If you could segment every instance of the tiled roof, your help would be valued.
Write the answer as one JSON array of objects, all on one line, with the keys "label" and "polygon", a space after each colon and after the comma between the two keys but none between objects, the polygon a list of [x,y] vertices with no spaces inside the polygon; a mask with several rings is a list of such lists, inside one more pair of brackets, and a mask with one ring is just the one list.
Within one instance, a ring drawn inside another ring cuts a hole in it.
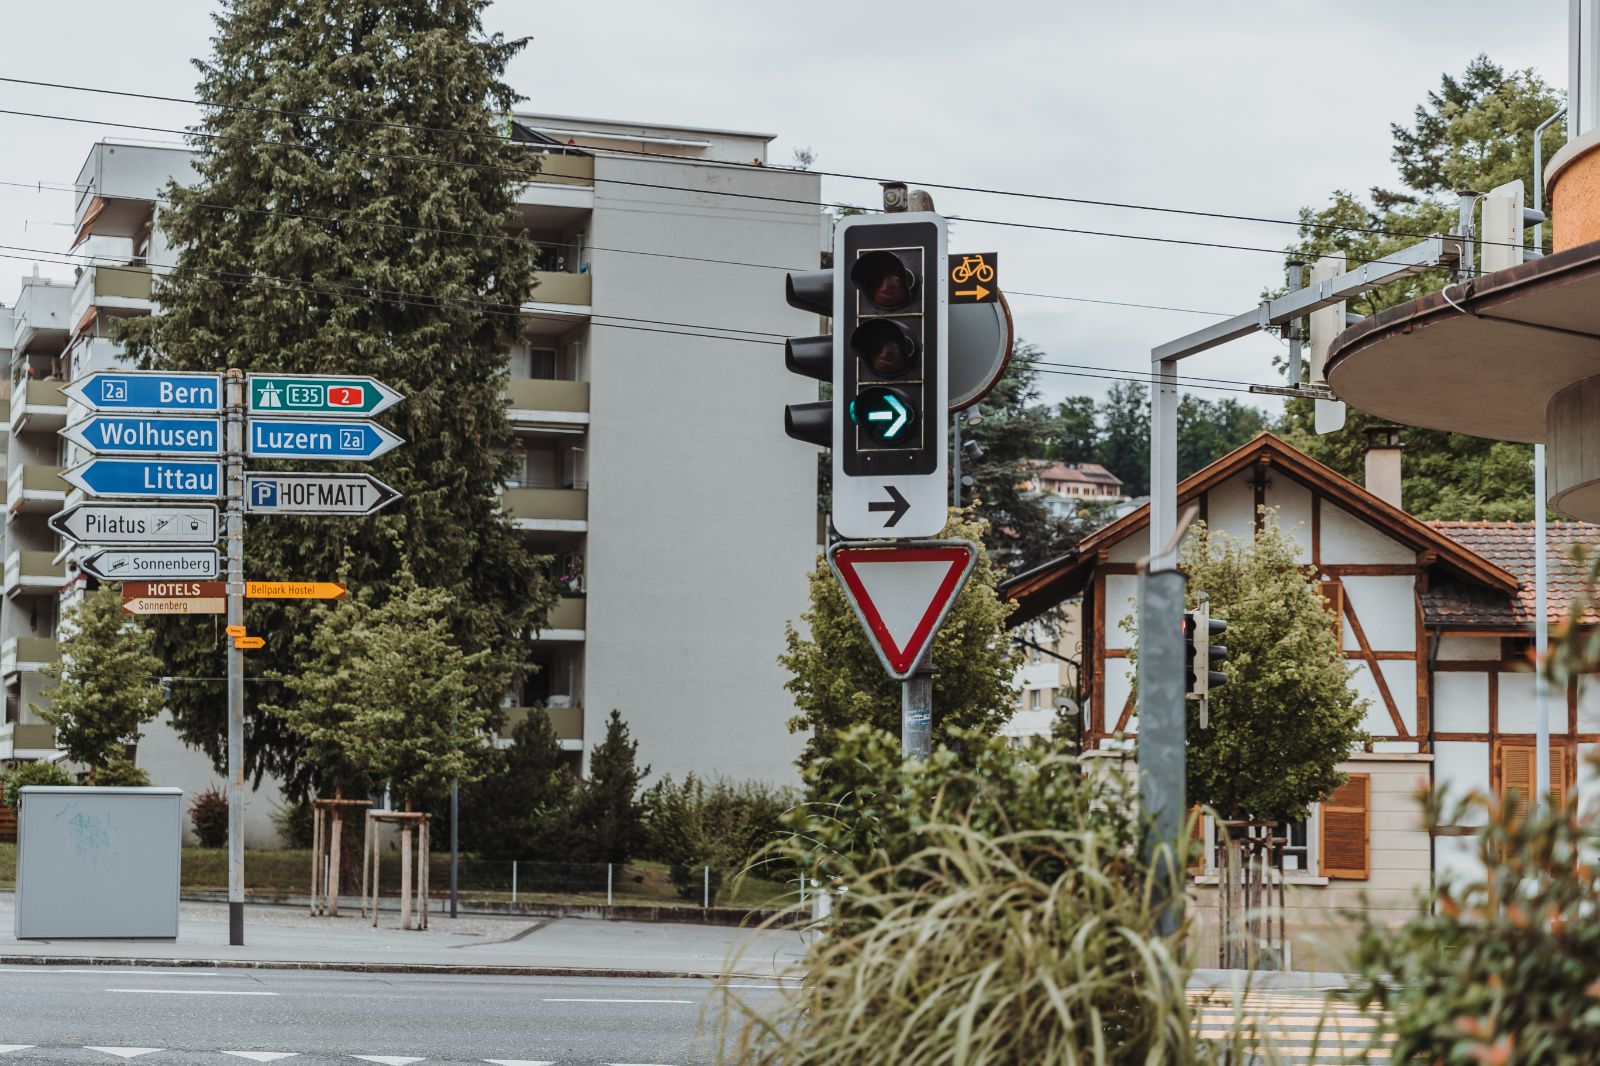
[{"label": "tiled roof", "polygon": [[1071,481],[1121,485],[1122,481],[1101,464],[1091,463],[1068,464],[1057,460],[1036,470],[1036,476],[1042,480]]},{"label": "tiled roof", "polygon": [[[1520,588],[1515,597],[1450,581],[1435,582],[1423,597],[1424,618],[1431,624],[1520,627],[1532,624],[1535,618],[1535,543],[1533,522],[1429,522],[1431,527],[1517,577]],[[1553,624],[1567,618],[1574,595],[1584,588],[1585,572],[1573,556],[1574,548],[1600,549],[1600,524],[1552,522],[1547,525],[1548,595],[1548,617]],[[1600,616],[1593,608],[1585,613],[1584,622],[1600,621]]]}]

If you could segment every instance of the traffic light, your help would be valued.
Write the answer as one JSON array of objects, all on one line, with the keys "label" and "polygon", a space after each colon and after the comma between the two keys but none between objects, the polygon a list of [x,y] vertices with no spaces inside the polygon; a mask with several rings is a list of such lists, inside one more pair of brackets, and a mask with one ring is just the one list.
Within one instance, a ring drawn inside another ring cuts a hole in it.
[{"label": "traffic light", "polygon": [[[943,218],[931,211],[848,217],[836,229],[832,294],[835,327],[832,374],[833,526],[846,538],[937,536],[945,524],[947,491],[948,326],[947,231]],[[791,342],[791,368],[808,354]]]},{"label": "traffic light", "polygon": [[1211,667],[1227,659],[1227,647],[1211,642],[1226,632],[1227,624],[1224,620],[1210,618],[1209,604],[1203,602],[1196,610],[1183,614],[1183,630],[1185,642],[1186,697],[1200,700],[1201,728],[1208,726],[1208,696],[1210,688],[1224,684],[1227,680],[1226,673]]},{"label": "traffic light", "polygon": [[[829,269],[788,273],[785,284],[786,300],[790,306],[826,317],[834,314],[834,271]],[[785,362],[790,371],[825,382],[832,382],[834,372],[834,338],[829,335],[785,339]],[[785,433],[792,438],[823,447],[832,447],[833,404],[830,399],[785,405]]]}]

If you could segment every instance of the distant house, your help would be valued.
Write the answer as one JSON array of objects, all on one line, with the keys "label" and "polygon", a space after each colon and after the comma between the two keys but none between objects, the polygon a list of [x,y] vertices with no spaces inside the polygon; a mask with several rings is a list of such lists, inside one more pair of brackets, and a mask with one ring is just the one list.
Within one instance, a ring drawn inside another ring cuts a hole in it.
[{"label": "distant house", "polygon": [[1030,460],[1028,464],[1027,482],[1031,489],[1050,495],[1107,500],[1122,499],[1122,480],[1105,467],[1096,463]]},{"label": "distant house", "polygon": [[[1411,912],[1415,892],[1428,889],[1434,877],[1474,868],[1470,826],[1449,827],[1434,839],[1422,827],[1413,793],[1418,785],[1497,795],[1531,790],[1534,774],[1535,678],[1531,653],[1534,633],[1534,537],[1531,523],[1422,522],[1399,507],[1399,449],[1368,451],[1368,490],[1266,433],[1189,477],[1179,487],[1180,510],[1193,504],[1210,527],[1239,536],[1252,536],[1261,506],[1273,508],[1332,613],[1356,691],[1367,700],[1369,742],[1340,766],[1350,781],[1301,822],[1285,827],[1290,847],[1283,861],[1290,937],[1298,969],[1338,964],[1323,948],[1341,932],[1340,910],[1359,906],[1390,920]],[[1000,591],[1019,606],[1010,621],[1015,628],[1080,604],[1082,640],[1077,731],[1087,750],[1117,757],[1136,745],[1139,728],[1130,633],[1120,623],[1136,615],[1139,561],[1148,555],[1148,506],[1140,506],[1084,538],[1070,554],[1007,581]],[[1549,694],[1552,793],[1590,802],[1600,796],[1600,776],[1586,757],[1600,753],[1600,686],[1591,681]],[[1600,526],[1553,522],[1549,535],[1549,619],[1563,621],[1584,576],[1569,557],[1572,545],[1600,546]],[[1202,921],[1214,905],[1215,863],[1195,869],[1195,897]],[[1285,707],[1284,729],[1293,729],[1295,708]],[[1208,818],[1201,828],[1208,842],[1216,838]]]}]

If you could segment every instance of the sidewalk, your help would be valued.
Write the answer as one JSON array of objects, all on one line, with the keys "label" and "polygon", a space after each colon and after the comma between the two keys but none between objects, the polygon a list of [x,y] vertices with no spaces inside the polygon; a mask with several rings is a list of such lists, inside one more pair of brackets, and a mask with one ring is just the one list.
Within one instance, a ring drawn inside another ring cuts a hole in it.
[{"label": "sidewalk", "polygon": [[455,919],[431,913],[427,932],[399,930],[397,912],[384,912],[376,929],[353,907],[338,918],[312,918],[304,909],[247,903],[244,946],[228,946],[227,904],[182,902],[177,940],[19,940],[13,935],[14,893],[0,894],[0,964],[129,963],[144,965],[333,969],[369,972],[442,972],[609,976],[711,976],[723,973],[768,979],[794,964],[804,952],[803,934],[678,923],[655,923],[565,918],[544,919],[477,915]]}]

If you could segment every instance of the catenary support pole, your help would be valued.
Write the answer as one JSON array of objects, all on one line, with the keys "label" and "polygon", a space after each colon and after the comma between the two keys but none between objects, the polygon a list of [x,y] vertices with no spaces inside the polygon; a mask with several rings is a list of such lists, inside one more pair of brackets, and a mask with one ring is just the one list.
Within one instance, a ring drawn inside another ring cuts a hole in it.
[{"label": "catenary support pole", "polygon": [[[1184,608],[1185,577],[1168,563],[1169,567],[1144,574],[1140,599],[1139,714],[1137,757],[1141,805],[1156,820],[1152,847],[1177,849],[1180,845],[1186,811],[1186,711],[1184,687],[1184,654],[1182,628],[1178,623]],[[1168,894],[1175,872],[1170,864],[1176,851],[1157,851],[1150,857],[1159,862],[1155,880],[1159,930],[1165,935],[1175,932],[1182,923],[1183,893]]]},{"label": "catenary support pole", "polygon": [[1536,759],[1535,802],[1542,805],[1548,802],[1550,781],[1550,718],[1548,684],[1544,668],[1548,646],[1548,549],[1547,540],[1545,446],[1537,443],[1534,456],[1535,566],[1536,659],[1538,666],[1535,675],[1536,723]]},{"label": "catenary support pole", "polygon": [[1150,554],[1154,558],[1165,550],[1175,531],[1177,518],[1177,384],[1177,359],[1158,359],[1152,369],[1152,405],[1150,425]]},{"label": "catenary support pole", "polygon": [[902,683],[902,704],[901,727],[902,753],[904,759],[927,758],[931,751],[931,724],[933,677],[931,671],[921,669]]},{"label": "catenary support pole", "polygon": [[[229,945],[244,945],[244,837],[243,833],[244,731],[243,652],[232,638],[227,647],[227,732],[229,861],[228,866]],[[225,387],[226,413],[226,470],[225,493],[227,572],[226,578],[227,620],[229,626],[244,626],[244,600],[243,547],[244,520],[243,473],[245,384],[242,370],[232,367],[227,371]]]},{"label": "catenary support pole", "polygon": [[459,780],[452,780],[450,800],[450,869],[449,882],[450,894],[449,909],[450,917],[454,919],[458,916],[458,824],[459,802]]}]

